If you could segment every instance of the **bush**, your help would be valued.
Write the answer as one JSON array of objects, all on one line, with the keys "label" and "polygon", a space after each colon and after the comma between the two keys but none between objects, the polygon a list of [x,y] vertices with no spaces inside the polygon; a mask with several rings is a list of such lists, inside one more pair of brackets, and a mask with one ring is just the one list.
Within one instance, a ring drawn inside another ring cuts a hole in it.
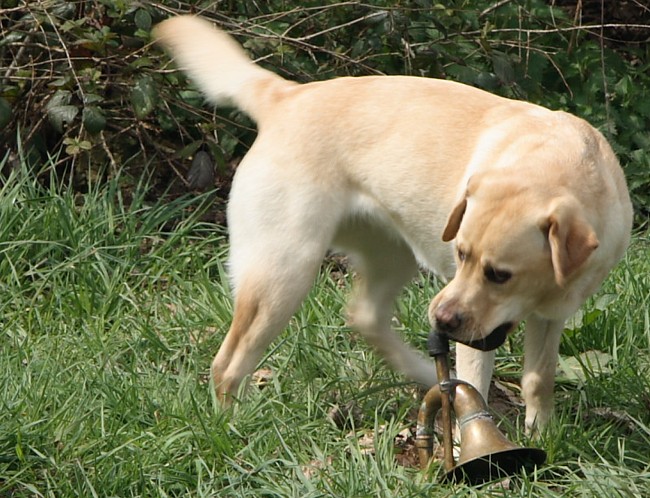
[{"label": "bush", "polygon": [[307,81],[343,75],[384,74],[409,74],[453,79],[509,97],[524,99],[555,109],[565,109],[589,120],[609,137],[625,169],[640,222],[648,216],[650,200],[650,67],[647,38],[650,34],[650,12],[638,2],[613,3],[600,13],[601,1],[586,0],[582,2],[529,0],[486,2],[458,0],[437,3],[425,0],[334,3],[310,0],[295,6],[281,0],[262,2],[108,2],[19,2],[8,0],[0,11],[0,68],[0,126],[3,130],[0,154],[16,156],[21,143],[30,162],[41,163],[54,152],[63,151],[57,163],[81,187],[88,179],[121,168],[139,178],[142,168],[151,165],[161,189],[173,180],[182,190],[192,187],[187,178],[191,158],[200,150],[206,150],[217,165],[216,184],[222,197],[226,195],[234,162],[244,153],[255,135],[253,124],[234,110],[210,110],[200,95],[150,42],[150,26],[173,13],[199,12],[234,33],[260,63],[290,79]]}]

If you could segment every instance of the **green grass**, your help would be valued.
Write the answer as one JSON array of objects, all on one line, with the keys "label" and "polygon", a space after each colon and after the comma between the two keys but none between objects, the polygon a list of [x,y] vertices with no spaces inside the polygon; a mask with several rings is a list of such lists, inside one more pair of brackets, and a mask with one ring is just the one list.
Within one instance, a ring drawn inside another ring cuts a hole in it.
[{"label": "green grass", "polygon": [[[231,305],[225,269],[226,239],[222,230],[200,220],[209,197],[148,203],[146,181],[122,193],[117,178],[78,195],[61,188],[54,174],[39,183],[27,170],[18,170],[0,184],[0,496],[296,496],[642,496],[650,494],[650,354],[650,271],[648,235],[637,234],[627,257],[608,280],[599,295],[587,303],[580,325],[568,331],[562,346],[563,359],[582,358],[579,376],[559,376],[556,419],[537,444],[548,451],[549,461],[534,474],[513,478],[506,484],[475,487],[442,485],[414,468],[397,463],[394,438],[402,429],[413,426],[417,403],[412,386],[390,371],[344,323],[343,308],[351,277],[325,270],[286,333],[270,348],[261,365],[275,374],[263,389],[252,387],[244,402],[228,413],[218,408],[208,382],[208,368],[230,321]],[[437,286],[423,276],[406,289],[398,306],[398,327],[421,349],[427,334],[426,307]],[[499,352],[498,377],[516,391],[522,340],[517,335]],[[518,408],[502,424],[512,440],[525,443],[520,430],[523,415]],[[345,428],[338,428],[327,416],[334,404],[354,406]],[[612,357],[607,367],[585,361],[584,351],[603,351]],[[372,435],[372,452],[367,453],[358,436]]]}]

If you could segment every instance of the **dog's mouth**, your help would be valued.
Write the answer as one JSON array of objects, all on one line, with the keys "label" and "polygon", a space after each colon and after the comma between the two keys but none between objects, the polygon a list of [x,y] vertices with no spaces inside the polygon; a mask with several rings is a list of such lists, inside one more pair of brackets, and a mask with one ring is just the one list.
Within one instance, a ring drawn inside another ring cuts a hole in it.
[{"label": "dog's mouth", "polygon": [[505,342],[508,332],[514,328],[515,323],[511,322],[506,322],[496,328],[488,335],[481,339],[470,341],[465,341],[454,339],[453,340],[462,344],[469,346],[469,347],[483,351],[491,351],[499,347]]}]

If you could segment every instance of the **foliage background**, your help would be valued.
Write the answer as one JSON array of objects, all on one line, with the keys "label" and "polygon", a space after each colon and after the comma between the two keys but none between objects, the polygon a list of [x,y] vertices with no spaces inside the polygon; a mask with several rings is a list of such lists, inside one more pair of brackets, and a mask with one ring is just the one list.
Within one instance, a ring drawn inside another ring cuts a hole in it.
[{"label": "foliage background", "polygon": [[[303,82],[342,75],[409,74],[458,80],[506,96],[572,112],[590,121],[608,136],[621,160],[629,180],[639,222],[646,221],[650,202],[650,9],[644,1],[558,0],[477,0],[372,2],[310,0],[301,2],[175,1],[143,2],[96,0],[34,2],[0,1],[0,157],[11,156],[6,167],[17,166],[20,143],[30,163],[39,164],[56,155],[55,165],[81,190],[88,179],[103,178],[124,169],[123,181],[139,177],[146,168],[152,178],[152,196],[159,196],[169,188],[178,192],[216,188],[217,200],[225,199],[234,166],[255,137],[254,125],[236,111],[208,108],[197,93],[150,41],[151,26],[171,14],[191,12],[204,15],[235,34],[258,62],[286,77]],[[211,171],[188,176],[194,158],[195,168]]]}]

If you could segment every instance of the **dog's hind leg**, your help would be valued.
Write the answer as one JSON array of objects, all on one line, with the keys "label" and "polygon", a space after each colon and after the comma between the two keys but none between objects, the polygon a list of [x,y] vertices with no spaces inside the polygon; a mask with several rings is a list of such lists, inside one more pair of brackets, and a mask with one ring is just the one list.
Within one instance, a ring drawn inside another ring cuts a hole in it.
[{"label": "dog's hind leg", "polygon": [[395,299],[406,282],[415,275],[417,268],[415,259],[409,247],[395,236],[386,233],[379,227],[365,226],[352,228],[348,237],[342,236],[342,243],[351,250],[355,257],[355,266],[359,277],[357,281],[350,307],[350,322],[390,365],[394,370],[428,388],[438,382],[434,364],[417,351],[405,343],[399,335],[391,326]]},{"label": "dog's hind leg", "polygon": [[312,187],[308,188],[285,176],[288,170],[272,164],[252,150],[239,167],[232,190],[228,210],[230,241],[230,271],[235,299],[233,320],[225,339],[213,361],[211,371],[218,397],[225,404],[229,403],[246,377],[252,373],[267,347],[285,327],[311,287],[336,228],[339,214],[335,193]]},{"label": "dog's hind leg", "polygon": [[246,377],[252,373],[267,347],[284,328],[310,288],[319,266],[319,262],[308,266],[298,265],[280,272],[271,270],[258,273],[248,272],[236,289],[234,317],[226,337],[212,363],[211,371],[218,398],[223,404],[228,405]]}]

